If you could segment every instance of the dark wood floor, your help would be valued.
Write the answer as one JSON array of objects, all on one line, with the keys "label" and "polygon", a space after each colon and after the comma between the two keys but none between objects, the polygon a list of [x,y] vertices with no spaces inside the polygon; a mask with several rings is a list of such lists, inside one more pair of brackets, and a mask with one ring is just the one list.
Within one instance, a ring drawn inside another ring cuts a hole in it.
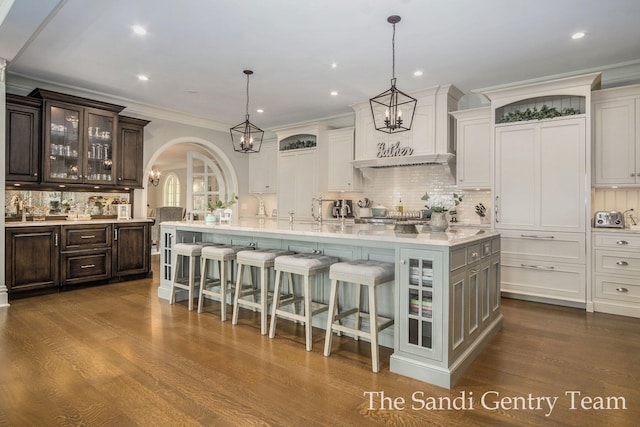
[{"label": "dark wood floor", "polygon": [[[330,426],[391,425],[495,426],[500,425],[637,426],[640,418],[640,320],[508,299],[503,300],[504,327],[451,391],[388,372],[390,349],[382,350],[382,373],[372,374],[368,344],[336,337],[333,355],[326,359],[322,354],[323,333],[317,329],[313,353],[305,352],[303,328],[284,321],[279,322],[276,340],[260,335],[257,315],[244,311],[238,326],[220,322],[218,305],[210,303],[205,313],[188,312],[184,302],[173,306],[157,298],[157,279],[127,282],[13,301],[10,309],[0,309],[0,426],[98,425],[129,426],[213,425]],[[383,392],[386,397],[405,399],[404,409],[379,409],[380,398],[373,399],[373,410],[366,392]],[[433,397],[466,404],[462,409],[419,409]],[[551,414],[546,403],[538,407],[530,397],[558,397]],[[512,408],[515,400],[523,397],[527,408]],[[567,391],[575,391],[575,410]]]}]

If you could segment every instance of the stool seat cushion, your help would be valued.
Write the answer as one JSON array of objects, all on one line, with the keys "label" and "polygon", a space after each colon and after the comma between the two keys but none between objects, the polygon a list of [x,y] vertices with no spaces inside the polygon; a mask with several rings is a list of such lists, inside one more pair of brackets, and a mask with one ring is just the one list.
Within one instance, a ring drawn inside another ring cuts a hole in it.
[{"label": "stool seat cushion", "polygon": [[228,256],[234,255],[240,251],[247,248],[243,246],[219,245],[213,246],[205,246],[202,250],[202,257],[220,258]]},{"label": "stool seat cushion", "polygon": [[309,271],[317,269],[325,268],[339,261],[339,259],[335,257],[316,254],[305,254],[301,253],[299,254],[285,255],[279,256],[275,259],[274,266],[275,270],[286,270],[291,268],[298,269],[305,269]]},{"label": "stool seat cushion", "polygon": [[203,248],[203,244],[183,243],[179,243],[174,245],[173,250],[176,254],[188,256],[199,256]]},{"label": "stool seat cushion", "polygon": [[273,260],[280,255],[290,254],[293,252],[289,251],[280,249],[260,249],[258,250],[243,250],[239,251],[236,255],[238,261],[244,260],[255,261],[260,261],[264,262]]},{"label": "stool seat cushion", "polygon": [[354,260],[352,261],[347,261],[334,264],[330,267],[330,279],[334,279],[338,280],[370,285],[375,285],[388,282],[394,280],[395,272],[395,267],[393,263],[369,260]]}]

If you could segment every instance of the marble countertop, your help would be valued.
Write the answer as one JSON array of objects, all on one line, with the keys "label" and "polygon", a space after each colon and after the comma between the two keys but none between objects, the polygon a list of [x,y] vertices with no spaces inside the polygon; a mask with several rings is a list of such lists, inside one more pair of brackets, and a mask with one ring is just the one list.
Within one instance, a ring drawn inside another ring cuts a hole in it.
[{"label": "marble countertop", "polygon": [[463,228],[455,228],[449,229],[445,232],[432,232],[428,226],[416,226],[417,233],[402,233],[394,230],[394,225],[360,224],[347,223],[343,225],[339,222],[324,223],[320,226],[314,222],[295,222],[254,219],[245,218],[240,220],[236,223],[228,225],[218,225],[206,224],[202,221],[187,222],[183,221],[163,222],[162,225],[178,227],[185,230],[218,232],[228,234],[236,233],[263,234],[268,234],[285,238],[289,236],[305,236],[364,241],[375,241],[395,243],[405,243],[441,246],[452,246],[463,244],[490,237],[499,236],[497,232],[485,229]]},{"label": "marble countertop", "polygon": [[36,227],[41,226],[64,225],[85,225],[109,223],[116,223],[153,222],[153,219],[145,218],[137,218],[126,220],[118,220],[114,218],[109,218],[107,219],[75,220],[58,220],[36,221],[25,221],[27,222],[15,221],[5,222],[5,228],[18,227]]}]

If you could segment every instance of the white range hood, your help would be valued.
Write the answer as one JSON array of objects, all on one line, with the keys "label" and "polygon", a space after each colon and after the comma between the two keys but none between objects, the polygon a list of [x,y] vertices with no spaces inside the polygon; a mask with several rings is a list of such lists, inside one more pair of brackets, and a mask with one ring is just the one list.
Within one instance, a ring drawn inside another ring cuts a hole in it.
[{"label": "white range hood", "polygon": [[356,127],[355,158],[352,164],[357,168],[370,168],[393,167],[427,164],[443,164],[454,168],[455,160],[455,148],[453,136],[454,123],[448,112],[457,110],[458,100],[464,94],[452,85],[434,87],[411,93],[417,100],[417,105],[411,130],[394,134],[389,134],[375,130],[368,100],[352,106],[356,113]]}]

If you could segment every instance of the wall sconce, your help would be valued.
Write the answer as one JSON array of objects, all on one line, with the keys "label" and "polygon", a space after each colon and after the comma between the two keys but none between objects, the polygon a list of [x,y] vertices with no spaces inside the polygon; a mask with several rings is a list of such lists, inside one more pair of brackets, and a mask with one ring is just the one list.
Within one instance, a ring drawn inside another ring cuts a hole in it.
[{"label": "wall sconce", "polygon": [[160,172],[158,171],[154,171],[152,170],[149,174],[148,180],[153,186],[157,186],[159,184],[160,178]]}]

